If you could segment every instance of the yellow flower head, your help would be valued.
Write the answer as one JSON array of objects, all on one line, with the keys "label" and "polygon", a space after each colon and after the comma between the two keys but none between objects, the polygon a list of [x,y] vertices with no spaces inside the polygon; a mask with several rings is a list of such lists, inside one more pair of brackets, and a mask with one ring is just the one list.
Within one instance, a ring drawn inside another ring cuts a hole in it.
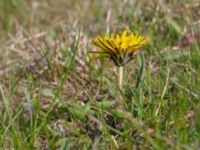
[{"label": "yellow flower head", "polygon": [[94,38],[91,42],[91,44],[92,44],[99,48],[99,49],[100,50],[95,52],[105,56],[106,56],[113,60],[114,64],[118,66],[122,66],[129,62],[129,61],[133,59],[135,52],[148,44],[149,44],[149,39],[145,37],[137,35],[135,35],[132,33],[128,35],[127,34],[127,30],[125,30],[121,35],[116,35],[115,37],[113,33],[109,36],[105,35],[104,38],[97,36],[95,40]]}]

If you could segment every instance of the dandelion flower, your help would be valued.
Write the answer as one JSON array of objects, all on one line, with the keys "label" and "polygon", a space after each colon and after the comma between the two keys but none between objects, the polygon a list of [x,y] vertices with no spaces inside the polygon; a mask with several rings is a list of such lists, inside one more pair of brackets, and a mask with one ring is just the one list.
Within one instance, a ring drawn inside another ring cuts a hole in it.
[{"label": "dandelion flower", "polygon": [[99,48],[99,50],[97,51],[95,51],[95,53],[99,53],[100,55],[105,56],[109,58],[118,66],[123,66],[133,59],[135,52],[147,45],[149,43],[149,39],[145,37],[137,35],[135,35],[132,33],[128,35],[127,34],[127,30],[126,30],[120,35],[116,35],[115,37],[113,33],[109,36],[105,35],[104,37],[97,36],[95,40],[94,38],[91,42],[91,44]]},{"label": "dandelion flower", "polygon": [[120,67],[119,77],[120,76],[122,76],[123,72],[122,70],[124,65],[128,63],[131,59],[132,60],[135,55],[136,52],[148,44],[149,44],[149,39],[145,37],[134,34],[133,33],[127,34],[127,30],[125,30],[120,36],[119,34],[115,36],[113,32],[111,35],[106,35],[103,37],[98,36],[94,39],[90,43],[98,48],[98,50],[93,52],[96,53],[100,54],[100,56],[104,56],[109,58],[113,61],[116,66]]}]

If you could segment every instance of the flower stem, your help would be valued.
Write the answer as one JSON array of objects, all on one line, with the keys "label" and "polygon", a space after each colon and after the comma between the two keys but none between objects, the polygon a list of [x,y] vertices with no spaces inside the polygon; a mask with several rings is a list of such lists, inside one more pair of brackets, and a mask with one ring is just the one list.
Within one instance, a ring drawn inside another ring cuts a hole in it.
[{"label": "flower stem", "polygon": [[118,85],[119,83],[119,88],[121,89],[123,85],[123,67],[121,65],[119,68],[119,81]]}]

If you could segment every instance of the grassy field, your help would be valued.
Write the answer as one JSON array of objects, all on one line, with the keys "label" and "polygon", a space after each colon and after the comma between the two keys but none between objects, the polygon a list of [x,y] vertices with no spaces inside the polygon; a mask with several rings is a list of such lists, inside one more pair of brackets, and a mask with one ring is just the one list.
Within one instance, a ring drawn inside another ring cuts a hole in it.
[{"label": "grassy field", "polygon": [[[200,150],[200,16],[200,4],[199,0],[113,0],[38,0],[0,0],[0,133],[0,149],[4,150],[8,149],[25,150],[39,149],[44,150],[48,149],[52,150],[56,149],[65,150],[72,149],[113,150],[118,149],[123,150],[146,150],[151,149],[163,150],[167,149],[184,150]],[[120,33],[125,29],[149,37],[151,41],[150,45],[146,47],[129,63],[124,68],[123,89],[118,88],[118,69],[109,59],[95,59],[93,54],[87,53],[96,49],[89,43],[97,34],[102,35],[113,32]]]}]

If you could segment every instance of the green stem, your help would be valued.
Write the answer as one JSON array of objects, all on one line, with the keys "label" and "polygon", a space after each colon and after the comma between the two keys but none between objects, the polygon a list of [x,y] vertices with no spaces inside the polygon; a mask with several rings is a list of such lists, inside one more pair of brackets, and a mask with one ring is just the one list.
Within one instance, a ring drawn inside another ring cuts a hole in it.
[{"label": "green stem", "polygon": [[123,67],[121,65],[119,68],[119,81],[118,85],[119,83],[119,88],[121,89],[123,85]]}]

